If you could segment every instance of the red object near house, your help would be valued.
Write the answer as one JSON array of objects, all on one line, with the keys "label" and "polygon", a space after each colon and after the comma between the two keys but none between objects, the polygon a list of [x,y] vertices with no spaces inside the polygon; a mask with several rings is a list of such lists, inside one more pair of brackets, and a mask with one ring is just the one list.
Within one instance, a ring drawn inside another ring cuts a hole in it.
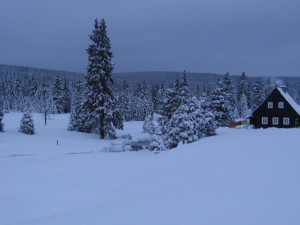
[{"label": "red object near house", "polygon": [[230,123],[229,127],[232,128],[237,127],[235,126],[241,125],[241,122],[234,122]]}]

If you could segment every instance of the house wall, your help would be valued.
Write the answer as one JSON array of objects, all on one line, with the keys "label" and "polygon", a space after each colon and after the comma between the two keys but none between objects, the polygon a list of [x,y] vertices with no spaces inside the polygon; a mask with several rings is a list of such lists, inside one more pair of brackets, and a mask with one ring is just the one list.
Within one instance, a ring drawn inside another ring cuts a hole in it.
[{"label": "house wall", "polygon": [[[274,89],[274,90],[270,95],[261,105],[258,109],[254,111],[253,116],[250,118],[251,124],[254,124],[256,128],[278,127],[282,128],[286,128],[299,126],[300,120],[300,118],[296,111],[294,110],[277,89]],[[275,126],[272,122],[272,117],[278,117],[279,119],[279,124]],[[284,125],[283,122],[283,118],[285,117],[289,117],[290,121],[289,125]],[[262,117],[268,117],[268,124],[262,124]],[[284,108],[278,108],[278,102],[284,102]],[[268,102],[273,102],[273,108],[268,108]],[[298,125],[297,123],[298,120]]]}]

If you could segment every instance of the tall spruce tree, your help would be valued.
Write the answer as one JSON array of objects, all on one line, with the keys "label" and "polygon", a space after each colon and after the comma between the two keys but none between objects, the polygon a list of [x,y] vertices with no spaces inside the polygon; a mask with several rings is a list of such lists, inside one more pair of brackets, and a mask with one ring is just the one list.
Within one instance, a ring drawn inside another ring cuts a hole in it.
[{"label": "tall spruce tree", "polygon": [[57,75],[54,80],[54,82],[52,86],[51,93],[51,109],[50,107],[51,113],[63,113],[64,111],[64,105],[65,105],[63,93],[62,87],[62,83],[61,79],[59,75]]},{"label": "tall spruce tree", "polygon": [[113,63],[111,62],[113,54],[112,55],[110,40],[107,35],[106,28],[106,24],[103,18],[99,23],[98,19],[95,19],[93,32],[89,37],[92,42],[87,49],[89,63],[88,64],[87,72],[85,76],[86,81],[85,82],[85,98],[82,107],[82,112],[86,115],[82,118],[84,126],[83,131],[89,132],[94,131],[99,132],[101,140],[106,137],[113,138],[115,137],[114,116],[117,114],[112,112],[115,103],[112,91],[113,91],[112,85],[113,81],[112,77]]},{"label": "tall spruce tree", "polygon": [[224,84],[222,80],[218,80],[216,85],[211,95],[211,101],[210,108],[213,113],[215,116],[215,121],[218,127],[224,127],[228,126],[231,121],[231,113],[230,109],[231,109],[230,103],[226,96],[224,89]]},{"label": "tall spruce tree", "polygon": [[252,109],[255,110],[257,109],[264,100],[266,96],[265,97],[265,92],[264,85],[261,78],[259,78],[254,81],[252,93]]},{"label": "tall spruce tree", "polygon": [[81,105],[83,97],[82,94],[83,86],[82,82],[79,81],[74,89],[74,93],[73,94],[71,111],[69,125],[68,130],[75,131],[73,130],[78,130],[80,129],[81,113]]},{"label": "tall spruce tree", "polygon": [[230,77],[230,75],[228,71],[225,75],[223,80],[224,88],[225,99],[230,103],[229,106],[230,116],[230,120],[232,120],[239,115],[235,115],[237,114],[236,95],[234,86]]},{"label": "tall spruce tree", "polygon": [[243,112],[240,110],[243,108],[239,107],[244,104],[246,101],[247,105],[247,108],[251,108],[251,100],[250,87],[250,83],[248,80],[248,78],[244,71],[240,78],[237,89],[237,100],[238,110],[241,117],[242,117]]}]

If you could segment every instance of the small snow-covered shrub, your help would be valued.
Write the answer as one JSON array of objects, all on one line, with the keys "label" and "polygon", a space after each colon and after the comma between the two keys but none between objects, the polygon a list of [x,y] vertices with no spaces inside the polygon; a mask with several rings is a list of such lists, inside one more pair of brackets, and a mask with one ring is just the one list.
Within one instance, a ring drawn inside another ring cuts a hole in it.
[{"label": "small snow-covered shrub", "polygon": [[30,113],[24,113],[22,118],[20,124],[19,132],[26,134],[30,134],[30,135],[34,134],[35,130],[34,127],[34,123],[32,117]]},{"label": "small snow-covered shrub", "polygon": [[166,148],[162,139],[159,135],[153,135],[152,139],[154,140],[150,143],[150,144],[148,148],[150,150],[154,150],[156,154],[157,153],[158,153],[162,151],[166,150]]},{"label": "small snow-covered shrub", "polygon": [[127,133],[129,134],[123,134],[121,137],[123,140],[124,138],[123,142],[123,146],[131,146],[132,141],[132,137],[131,134]]},{"label": "small snow-covered shrub", "polygon": [[152,141],[152,137],[148,134],[142,134],[144,135],[140,135],[137,137],[133,138],[132,143],[131,141],[131,146],[133,150],[139,150],[143,149],[148,148],[150,144]]},{"label": "small snow-covered shrub", "polygon": [[130,133],[126,134],[124,134],[120,137],[123,139],[133,140],[132,139],[132,137]]},{"label": "small snow-covered shrub", "polygon": [[125,151],[124,146],[120,144],[117,144],[111,143],[111,145],[103,148],[101,151],[104,152],[121,152]]}]

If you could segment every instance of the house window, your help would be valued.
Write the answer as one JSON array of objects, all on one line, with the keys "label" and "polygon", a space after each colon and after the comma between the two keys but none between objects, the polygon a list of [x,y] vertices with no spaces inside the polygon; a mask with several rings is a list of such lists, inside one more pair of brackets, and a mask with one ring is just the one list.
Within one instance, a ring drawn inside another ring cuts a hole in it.
[{"label": "house window", "polygon": [[272,124],[274,125],[278,125],[279,123],[279,118],[277,117],[273,117],[272,120]]},{"label": "house window", "polygon": [[273,102],[268,102],[268,108],[273,108]]},{"label": "house window", "polygon": [[284,108],[284,102],[278,102],[278,108]]},{"label": "house window", "polygon": [[290,123],[290,118],[288,117],[284,117],[283,120],[283,125],[289,125]]},{"label": "house window", "polygon": [[262,117],[262,124],[268,124],[268,117]]}]

